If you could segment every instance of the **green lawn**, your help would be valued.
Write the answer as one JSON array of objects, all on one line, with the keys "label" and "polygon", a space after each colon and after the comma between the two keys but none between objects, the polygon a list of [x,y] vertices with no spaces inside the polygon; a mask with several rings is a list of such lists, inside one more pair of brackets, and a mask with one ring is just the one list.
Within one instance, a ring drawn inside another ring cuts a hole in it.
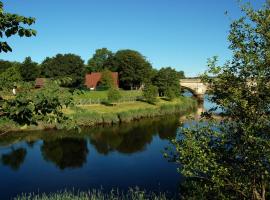
[{"label": "green lawn", "polygon": [[[102,114],[107,113],[119,113],[119,112],[135,110],[142,109],[146,109],[150,108],[155,109],[161,108],[159,107],[163,105],[168,105],[183,104],[184,107],[185,105],[189,99],[184,97],[179,97],[181,98],[176,98],[176,99],[170,102],[171,101],[167,101],[160,98],[158,98],[158,102],[154,105],[145,102],[137,101],[129,102],[117,103],[113,106],[109,106],[100,104],[82,105],[78,105],[77,107],[82,110],[94,112]],[[74,109],[66,109],[63,111],[67,114],[72,114],[76,112]]]},{"label": "green lawn", "polygon": [[[73,95],[76,104],[93,104],[97,103],[98,104],[102,101],[106,100],[107,98],[107,91],[86,91],[82,92],[79,92]],[[136,90],[130,90],[128,91],[124,90],[120,90],[120,93],[122,97],[120,101],[120,102],[124,102],[133,101],[137,99],[135,98],[142,96],[142,91]]]}]

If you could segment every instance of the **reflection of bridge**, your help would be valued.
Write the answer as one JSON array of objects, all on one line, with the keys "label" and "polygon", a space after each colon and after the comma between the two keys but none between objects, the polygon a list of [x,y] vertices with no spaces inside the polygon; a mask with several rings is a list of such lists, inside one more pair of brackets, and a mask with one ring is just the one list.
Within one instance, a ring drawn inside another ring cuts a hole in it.
[{"label": "reflection of bridge", "polygon": [[194,96],[198,98],[198,100],[203,101],[204,94],[205,94],[207,90],[207,86],[200,80],[202,79],[196,78],[191,78],[189,79],[180,79],[180,85],[181,87],[186,89],[193,93]]}]

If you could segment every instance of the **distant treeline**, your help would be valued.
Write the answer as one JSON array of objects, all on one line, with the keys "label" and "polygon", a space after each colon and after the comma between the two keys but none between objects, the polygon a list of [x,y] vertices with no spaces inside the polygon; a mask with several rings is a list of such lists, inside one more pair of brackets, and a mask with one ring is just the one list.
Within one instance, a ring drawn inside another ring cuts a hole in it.
[{"label": "distant treeline", "polygon": [[14,84],[21,81],[29,82],[33,81],[38,77],[57,79],[66,78],[70,78],[71,81],[64,86],[69,87],[78,88],[84,86],[84,77],[86,73],[95,72],[103,72],[104,70],[108,70],[119,73],[119,80],[120,88],[127,89],[133,89],[140,88],[142,85],[150,83],[157,86],[159,88],[159,92],[162,93],[162,87],[170,87],[173,85],[179,87],[179,79],[184,77],[184,71],[177,71],[171,67],[166,67],[159,70],[155,69],[150,62],[142,54],[137,51],[126,49],[128,50],[120,50],[115,53],[105,48],[97,49],[94,55],[88,60],[87,65],[85,62],[80,56],[73,54],[58,54],[53,57],[46,57],[43,62],[39,64],[36,62],[32,61],[31,57],[26,57],[23,63],[0,60],[0,79],[1,87],[8,88],[13,87]]}]

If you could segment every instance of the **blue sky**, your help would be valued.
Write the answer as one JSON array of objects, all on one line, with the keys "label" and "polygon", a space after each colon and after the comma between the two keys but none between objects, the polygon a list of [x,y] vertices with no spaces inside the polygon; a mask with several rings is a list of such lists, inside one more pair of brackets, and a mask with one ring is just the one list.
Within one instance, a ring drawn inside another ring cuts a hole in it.
[{"label": "blue sky", "polygon": [[[75,0],[3,0],[6,12],[17,13],[27,16],[32,16],[36,18],[36,24],[32,27],[38,31],[37,37],[33,38],[21,38],[17,37],[9,38],[8,41],[13,48],[13,53],[1,54],[0,59],[21,61],[27,56],[31,56],[34,61],[41,62],[46,57],[54,56],[58,53],[74,53],[81,56],[86,62],[93,55],[94,51],[98,48],[106,47],[114,52],[120,49],[133,49],[142,53],[152,64],[157,69],[168,66],[185,71],[187,76],[195,76],[203,72],[206,68],[207,58],[217,55],[222,63],[231,57],[231,53],[228,49],[227,37],[231,20],[237,18],[242,15],[238,5],[237,0]],[[256,9],[262,6],[265,0],[250,0]],[[225,11],[228,11],[230,17],[224,15]]]}]

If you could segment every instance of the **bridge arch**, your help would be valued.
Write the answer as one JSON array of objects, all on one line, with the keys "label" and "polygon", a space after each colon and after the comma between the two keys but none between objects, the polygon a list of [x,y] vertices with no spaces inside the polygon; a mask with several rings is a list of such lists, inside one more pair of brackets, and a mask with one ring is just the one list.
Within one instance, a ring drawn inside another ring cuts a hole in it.
[{"label": "bridge arch", "polygon": [[202,79],[194,78],[195,79],[189,78],[191,79],[180,79],[180,86],[190,91],[199,101],[203,101],[204,96],[207,90],[207,86],[200,80]]}]

